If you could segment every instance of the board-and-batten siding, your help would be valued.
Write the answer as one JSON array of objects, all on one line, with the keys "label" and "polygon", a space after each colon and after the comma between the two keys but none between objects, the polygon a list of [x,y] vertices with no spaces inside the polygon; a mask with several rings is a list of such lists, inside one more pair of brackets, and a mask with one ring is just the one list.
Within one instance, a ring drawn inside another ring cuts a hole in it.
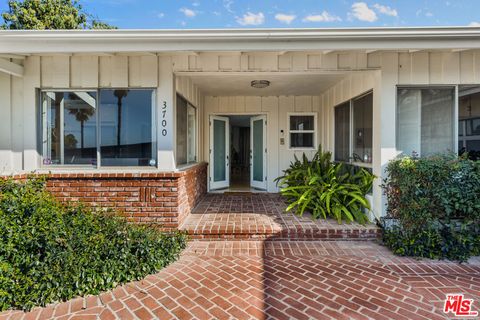
[{"label": "board-and-batten siding", "polygon": [[362,52],[344,53],[331,52],[331,53],[282,52],[242,53],[207,53],[209,52],[190,55],[186,54],[174,56],[174,71],[202,71],[206,72],[231,71],[278,71],[289,72],[324,69],[325,70],[348,70],[352,69],[361,70],[368,68],[367,58],[367,54]]},{"label": "board-and-batten siding", "polygon": [[[268,191],[273,192],[278,190],[273,180],[283,173],[281,171],[287,168],[294,155],[301,156],[304,151],[295,151],[288,148],[288,122],[287,113],[296,112],[317,112],[317,142],[321,142],[321,130],[323,119],[323,114],[321,111],[321,100],[319,96],[268,96],[264,97],[256,96],[205,96],[205,101],[204,105],[205,115],[203,130],[204,140],[203,148],[204,160],[209,162],[209,150],[210,146],[209,127],[209,116],[213,114],[221,115],[234,114],[267,114],[267,164],[267,183]],[[316,151],[305,151],[310,158]],[[280,146],[280,138],[285,138],[285,144]],[[280,130],[284,131],[282,136]]]},{"label": "board-and-batten siding", "polygon": [[125,88],[129,87],[136,88],[154,88],[158,86],[158,56],[75,56],[60,55],[56,56],[41,56],[41,88],[86,88],[109,87]]}]

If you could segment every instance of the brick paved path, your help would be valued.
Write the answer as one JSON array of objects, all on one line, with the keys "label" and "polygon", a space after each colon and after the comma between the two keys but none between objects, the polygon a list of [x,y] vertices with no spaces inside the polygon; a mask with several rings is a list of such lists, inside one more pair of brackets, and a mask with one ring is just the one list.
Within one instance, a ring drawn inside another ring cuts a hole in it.
[{"label": "brick paved path", "polygon": [[128,284],[101,295],[75,299],[65,303],[34,309],[31,313],[7,312],[0,314],[0,319],[116,319],[286,319],[290,318],[303,319],[445,319],[440,309],[446,293],[463,293],[474,300],[476,310],[480,310],[480,258],[473,258],[468,265],[439,261],[417,261],[412,259],[395,257],[387,250],[371,241],[266,241],[197,241],[190,243],[180,260],[154,275],[150,275],[140,282]]},{"label": "brick paved path", "polygon": [[336,239],[353,240],[369,240],[377,238],[379,230],[374,224],[364,225],[356,223],[338,225],[337,221],[330,219],[326,220],[322,219],[314,220],[309,213],[305,213],[301,218],[291,213],[285,214],[285,210],[287,206],[279,194],[258,193],[249,195],[241,194],[208,194],[199,204],[186,219],[181,228],[189,233],[195,239],[217,240],[224,239],[257,239],[304,240]]}]

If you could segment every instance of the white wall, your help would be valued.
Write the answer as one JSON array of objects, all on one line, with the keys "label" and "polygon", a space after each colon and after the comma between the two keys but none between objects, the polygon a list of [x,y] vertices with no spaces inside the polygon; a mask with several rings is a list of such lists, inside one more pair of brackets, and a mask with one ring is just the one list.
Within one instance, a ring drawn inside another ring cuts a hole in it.
[{"label": "white wall", "polygon": [[221,52],[204,52],[196,54],[189,54],[177,55],[173,57],[174,71],[196,71],[215,72],[219,71],[223,72],[240,71],[271,71],[296,72],[308,70],[363,70],[368,68],[367,59],[367,53],[363,52],[332,52],[328,53],[316,52],[255,52],[245,53],[235,52],[231,53]]}]

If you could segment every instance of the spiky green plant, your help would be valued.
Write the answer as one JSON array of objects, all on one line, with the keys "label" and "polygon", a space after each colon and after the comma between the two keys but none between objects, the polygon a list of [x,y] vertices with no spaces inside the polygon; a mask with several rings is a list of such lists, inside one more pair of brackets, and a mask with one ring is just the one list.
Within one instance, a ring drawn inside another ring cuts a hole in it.
[{"label": "spiky green plant", "polygon": [[356,221],[363,224],[369,221],[364,211],[370,209],[370,205],[365,195],[372,189],[374,177],[370,172],[362,168],[358,169],[350,168],[342,163],[335,163],[331,161],[332,152],[323,152],[321,146],[310,161],[304,153],[301,159],[295,157],[289,168],[284,171],[284,175],[276,179],[277,184],[281,187],[280,193],[290,201],[286,211],[294,209],[296,214],[301,215],[306,211],[310,211],[314,219],[332,217],[340,223],[344,220],[350,222]]}]

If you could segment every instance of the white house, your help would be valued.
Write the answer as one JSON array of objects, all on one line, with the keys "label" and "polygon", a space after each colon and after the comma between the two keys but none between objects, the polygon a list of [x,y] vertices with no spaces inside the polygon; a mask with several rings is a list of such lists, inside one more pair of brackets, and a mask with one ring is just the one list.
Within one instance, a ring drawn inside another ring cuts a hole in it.
[{"label": "white house", "polygon": [[[116,173],[163,174],[187,171],[200,163],[208,162],[208,171],[198,170],[186,180],[194,179],[210,191],[238,188],[278,192],[274,179],[287,168],[294,155],[313,154],[318,145],[333,152],[335,159],[371,169],[377,177],[372,196],[374,216],[382,215],[385,202],[380,185],[386,163],[401,153],[425,155],[446,150],[480,151],[480,27],[475,27],[422,28],[291,29],[213,30],[0,31],[0,171],[4,174],[18,174],[36,171],[92,177]],[[194,174],[207,175],[204,179]]]}]

